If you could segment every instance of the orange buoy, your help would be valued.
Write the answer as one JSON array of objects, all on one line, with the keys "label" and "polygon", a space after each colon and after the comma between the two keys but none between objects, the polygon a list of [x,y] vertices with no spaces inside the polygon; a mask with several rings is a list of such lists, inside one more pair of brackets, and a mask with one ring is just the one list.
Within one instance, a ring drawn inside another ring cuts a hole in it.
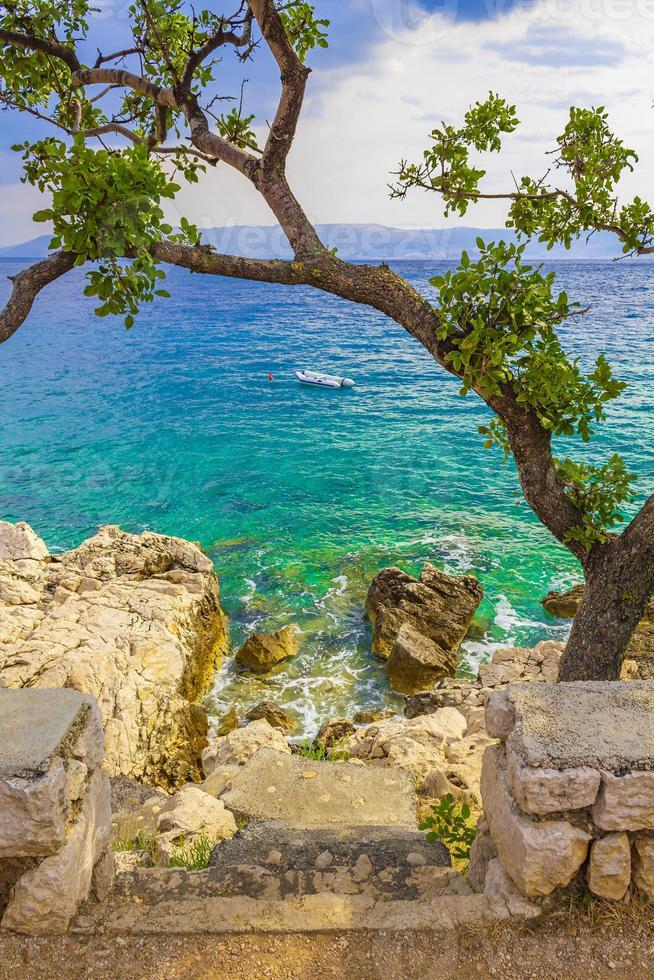
[{"label": "orange buoy", "polygon": [[268,377],[268,381],[272,382],[273,381],[273,377],[272,373],[269,373]]}]

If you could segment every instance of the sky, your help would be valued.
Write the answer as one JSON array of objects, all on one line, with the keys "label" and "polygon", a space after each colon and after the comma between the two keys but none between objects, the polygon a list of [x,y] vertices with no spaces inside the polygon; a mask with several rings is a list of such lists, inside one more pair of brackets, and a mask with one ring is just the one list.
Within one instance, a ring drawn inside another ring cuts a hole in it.
[{"label": "sky", "polygon": [[[547,152],[564,126],[570,105],[607,107],[615,131],[640,154],[637,172],[624,181],[623,196],[650,195],[654,184],[654,0],[314,0],[319,14],[330,19],[330,48],[310,54],[311,75],[302,119],[289,163],[290,182],[310,217],[319,223],[375,223],[407,228],[432,228],[461,223],[483,227],[502,226],[506,209],[500,202],[475,205],[464,219],[444,218],[436,196],[415,191],[404,201],[390,200],[387,185],[401,158],[419,159],[431,129],[442,121],[458,124],[469,105],[495,90],[517,106],[522,125],[505,143],[503,154],[483,157],[487,191],[510,189],[513,173],[540,176],[548,166]],[[167,212],[174,223],[184,214],[201,227],[241,224],[274,224],[271,213],[245,179],[221,165],[203,176],[201,185],[183,189]],[[19,183],[18,159],[10,144],[38,132],[38,124],[7,114],[0,115],[0,246],[22,241],[44,232],[44,226],[31,223],[31,213],[45,204],[36,191]],[[256,113],[258,134],[265,140],[266,122],[274,113],[278,88],[277,72],[267,52],[261,50],[244,71],[229,57],[218,67],[224,93],[236,95],[245,76],[245,111]],[[106,50],[125,40],[127,0],[100,0],[92,22],[91,41]]]}]

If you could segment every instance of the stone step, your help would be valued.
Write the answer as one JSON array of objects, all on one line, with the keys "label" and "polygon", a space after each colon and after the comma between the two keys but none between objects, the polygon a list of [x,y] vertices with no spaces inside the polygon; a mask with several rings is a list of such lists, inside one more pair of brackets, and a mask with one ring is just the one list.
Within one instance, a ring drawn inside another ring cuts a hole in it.
[{"label": "stone step", "polygon": [[266,748],[258,750],[251,759],[235,773],[230,773],[230,787],[221,797],[227,808],[243,819],[264,821],[277,820],[297,828],[345,826],[402,827],[416,829],[416,804],[415,781],[405,770],[359,765],[348,762],[329,762],[309,760],[297,755],[284,754]]}]

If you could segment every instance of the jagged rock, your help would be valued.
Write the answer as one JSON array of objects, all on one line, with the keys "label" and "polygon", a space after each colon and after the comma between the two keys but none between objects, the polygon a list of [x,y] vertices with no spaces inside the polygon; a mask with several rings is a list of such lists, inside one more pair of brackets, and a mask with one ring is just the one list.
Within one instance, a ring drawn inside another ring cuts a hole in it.
[{"label": "jagged rock", "polygon": [[507,874],[499,858],[495,857],[488,862],[483,891],[485,895],[503,900],[506,904],[511,915],[527,919],[539,917],[542,913],[541,907],[526,900],[512,880]]},{"label": "jagged rock", "polygon": [[205,774],[209,777],[217,767],[229,765],[244,765],[258,749],[265,747],[273,749],[279,752],[290,754],[291,750],[286,740],[279,730],[274,728],[265,720],[261,719],[250,723],[244,727],[233,731],[226,736],[212,740],[202,754],[202,763]]},{"label": "jagged rock", "polygon": [[654,771],[630,772],[622,776],[617,776],[610,772],[602,772],[600,791],[592,811],[593,820],[597,826],[605,830],[613,831],[654,829]]},{"label": "jagged rock", "polygon": [[249,636],[236,655],[236,662],[245,669],[260,673],[267,673],[280,663],[296,654],[298,649],[297,628],[291,625],[273,633],[255,633]]},{"label": "jagged rock", "polygon": [[[647,605],[644,616],[638,625],[627,647],[625,655],[632,663],[623,665],[621,680],[638,679],[654,679],[654,597]],[[553,616],[569,619],[574,617],[584,594],[585,587],[582,583],[564,592],[551,592],[541,601],[544,608]],[[637,666],[634,670],[634,662]]]},{"label": "jagged rock", "polygon": [[471,847],[467,879],[474,891],[478,893],[483,892],[489,863],[497,857],[497,851],[493,842],[487,820],[482,814],[477,821],[476,834]]},{"label": "jagged rock", "polygon": [[379,709],[362,710],[357,712],[353,715],[353,722],[358,725],[369,725],[378,721],[394,717],[397,713],[391,709]]},{"label": "jagged rock", "polygon": [[446,764],[444,749],[446,743],[460,740],[466,729],[465,718],[454,708],[444,708],[432,714],[411,719],[392,719],[357,730],[345,744],[348,751],[353,757],[379,765],[403,767],[423,776],[435,768],[442,768]]},{"label": "jagged rock", "polygon": [[591,846],[588,870],[588,884],[591,891],[601,897],[614,900],[622,900],[629,886],[631,875],[631,856],[629,839],[626,833],[615,833],[594,841]]},{"label": "jagged rock", "polygon": [[272,727],[289,732],[293,730],[297,727],[297,722],[290,713],[273,701],[266,700],[257,704],[247,712],[246,717],[249,721],[254,721],[262,719],[266,720]]},{"label": "jagged rock", "polygon": [[226,735],[240,726],[240,720],[236,708],[233,706],[220,717],[214,734],[219,737]]},{"label": "jagged rock", "polygon": [[600,773],[591,767],[583,766],[559,769],[525,766],[509,745],[507,749],[507,773],[509,786],[516,801],[524,812],[532,814],[546,814],[586,808],[594,804],[600,785]]},{"label": "jagged rock", "polygon": [[447,575],[430,564],[425,562],[420,578],[416,579],[396,568],[383,569],[373,580],[366,599],[366,611],[373,625],[372,651],[375,655],[384,659],[389,658],[401,627],[407,623],[441,648],[449,666],[449,673],[454,674],[458,662],[457,651],[483,595],[482,587],[474,577],[468,576],[460,578]]},{"label": "jagged rock", "polygon": [[170,807],[166,807],[160,814],[157,821],[157,843],[160,854],[165,859],[170,857],[176,848],[193,844],[199,837],[205,837],[211,840],[225,840],[230,838],[236,833],[237,827],[233,814],[225,808],[224,802],[204,792],[202,788],[193,784],[189,784],[177,792]]},{"label": "jagged rock", "polygon": [[355,732],[355,726],[348,718],[334,718],[328,720],[322,724],[313,743],[317,745],[322,745],[328,748],[333,748],[343,741],[343,740]]},{"label": "jagged rock", "polygon": [[91,694],[98,700],[105,732],[105,767],[110,776],[121,775],[172,788],[200,775],[199,756],[206,741],[207,725],[206,710],[194,701],[205,692],[228,641],[215,573],[209,559],[194,545],[180,539],[153,534],[130,535],[110,525],[69,553],[50,556],[28,526],[0,523],[1,554],[19,556],[0,558],[0,687],[71,688]]},{"label": "jagged rock", "polygon": [[452,674],[456,668],[456,664],[453,660],[451,650],[445,650],[420,632],[410,622],[404,622],[400,628],[392,648],[387,667],[391,688],[399,693],[412,694],[427,690],[433,687],[434,683],[441,678]]}]

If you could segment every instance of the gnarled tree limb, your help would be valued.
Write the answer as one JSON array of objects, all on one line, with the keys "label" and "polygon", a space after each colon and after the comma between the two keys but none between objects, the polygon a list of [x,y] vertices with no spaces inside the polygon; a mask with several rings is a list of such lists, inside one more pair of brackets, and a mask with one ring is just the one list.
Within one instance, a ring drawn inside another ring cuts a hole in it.
[{"label": "gnarled tree limb", "polygon": [[9,339],[25,321],[39,292],[46,286],[71,270],[75,263],[76,256],[70,253],[56,252],[47,258],[25,269],[13,278],[13,288],[9,300],[0,314],[0,344]]}]

